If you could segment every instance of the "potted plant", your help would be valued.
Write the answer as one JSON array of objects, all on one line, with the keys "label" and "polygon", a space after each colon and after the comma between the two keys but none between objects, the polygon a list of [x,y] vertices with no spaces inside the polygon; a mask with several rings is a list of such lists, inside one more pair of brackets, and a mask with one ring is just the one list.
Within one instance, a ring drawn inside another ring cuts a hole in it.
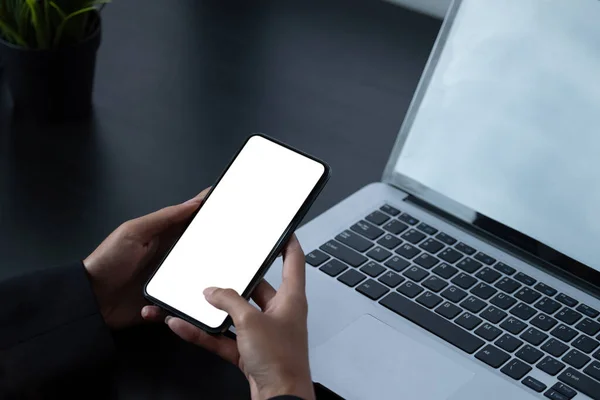
[{"label": "potted plant", "polygon": [[0,0],[0,62],[4,67],[6,80],[13,100],[15,112],[39,119],[58,119],[85,114],[91,110],[91,103],[97,51],[101,40],[101,29],[100,8],[108,1],[72,0]]}]

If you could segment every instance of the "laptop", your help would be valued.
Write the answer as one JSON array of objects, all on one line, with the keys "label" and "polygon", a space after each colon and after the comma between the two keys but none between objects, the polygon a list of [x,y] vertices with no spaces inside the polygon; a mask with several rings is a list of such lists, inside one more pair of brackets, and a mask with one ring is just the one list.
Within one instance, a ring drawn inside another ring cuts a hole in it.
[{"label": "laptop", "polygon": [[[600,2],[596,0],[465,0],[453,2],[383,174],[382,181],[368,185],[302,227],[297,234],[306,252],[310,360],[314,380],[346,399],[490,400],[495,399],[600,399],[600,67]],[[281,264],[275,264],[266,277],[274,286],[281,283]]]}]

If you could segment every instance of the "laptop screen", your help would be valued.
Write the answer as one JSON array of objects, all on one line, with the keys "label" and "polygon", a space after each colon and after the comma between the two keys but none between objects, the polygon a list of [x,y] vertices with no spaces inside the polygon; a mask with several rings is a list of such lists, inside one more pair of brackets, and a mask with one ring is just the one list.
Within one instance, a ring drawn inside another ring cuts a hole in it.
[{"label": "laptop screen", "polygon": [[395,172],[468,208],[518,231],[600,272],[600,41],[600,1],[590,0],[545,2],[536,0],[464,0],[443,45],[438,46],[437,62],[421,86],[421,91],[404,127],[405,141],[395,167]]}]

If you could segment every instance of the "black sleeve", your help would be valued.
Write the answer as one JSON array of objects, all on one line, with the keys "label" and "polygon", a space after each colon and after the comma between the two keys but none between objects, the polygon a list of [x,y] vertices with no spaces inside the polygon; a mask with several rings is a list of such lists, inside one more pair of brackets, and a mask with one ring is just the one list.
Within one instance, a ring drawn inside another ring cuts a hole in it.
[{"label": "black sleeve", "polygon": [[269,399],[270,400],[303,400],[303,399],[296,396],[288,395],[283,395],[281,396],[277,396],[273,398]]},{"label": "black sleeve", "polygon": [[15,278],[0,282],[0,399],[37,397],[46,390],[47,386],[59,381],[72,374],[79,376],[107,362],[115,352],[111,334],[100,314],[85,270],[81,262],[69,266],[38,271]]}]

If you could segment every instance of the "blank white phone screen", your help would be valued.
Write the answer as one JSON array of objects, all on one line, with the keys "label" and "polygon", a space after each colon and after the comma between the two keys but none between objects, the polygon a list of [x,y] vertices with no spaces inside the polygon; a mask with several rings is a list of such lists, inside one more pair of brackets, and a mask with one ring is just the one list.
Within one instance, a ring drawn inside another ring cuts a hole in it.
[{"label": "blank white phone screen", "polygon": [[228,314],[213,307],[204,299],[203,290],[208,287],[231,288],[242,294],[277,243],[282,235],[325,172],[325,168],[322,164],[260,136],[252,136],[243,148],[147,286],[147,293],[154,298],[212,328],[221,327]]}]

